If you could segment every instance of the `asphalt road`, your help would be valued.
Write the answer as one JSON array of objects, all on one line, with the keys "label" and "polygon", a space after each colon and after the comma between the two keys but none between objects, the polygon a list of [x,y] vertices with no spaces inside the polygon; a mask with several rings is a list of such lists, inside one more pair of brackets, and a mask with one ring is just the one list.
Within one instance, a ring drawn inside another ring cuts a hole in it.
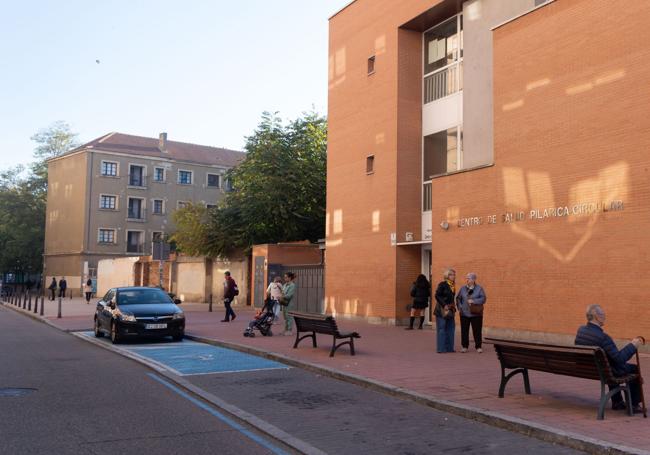
[{"label": "asphalt road", "polygon": [[239,426],[231,426],[219,419],[210,408],[202,408],[154,378],[151,370],[119,355],[100,348],[0,306],[0,454],[149,454],[256,454],[283,453],[277,443]]}]

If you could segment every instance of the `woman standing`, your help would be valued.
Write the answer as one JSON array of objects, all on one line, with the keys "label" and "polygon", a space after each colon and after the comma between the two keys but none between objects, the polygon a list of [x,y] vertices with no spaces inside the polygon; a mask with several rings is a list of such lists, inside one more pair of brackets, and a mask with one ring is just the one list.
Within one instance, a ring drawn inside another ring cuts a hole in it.
[{"label": "woman standing", "polygon": [[430,283],[422,273],[416,279],[411,288],[410,294],[413,299],[410,315],[409,327],[405,330],[413,330],[413,328],[415,317],[419,317],[419,325],[418,329],[422,329],[424,321],[423,310],[428,307],[429,297],[431,296]]},{"label": "woman standing", "polygon": [[459,310],[461,326],[461,343],[462,347],[461,352],[466,353],[469,347],[469,329],[471,324],[476,351],[482,354],[482,334],[483,310],[486,299],[485,293],[482,287],[476,283],[477,275],[474,273],[468,273],[466,277],[466,284],[460,289],[456,299]]},{"label": "woman standing", "polygon": [[84,290],[86,302],[89,305],[92,294],[92,280],[88,279],[84,286]]},{"label": "woman standing", "polygon": [[438,284],[435,294],[436,304],[434,312],[436,316],[437,348],[437,353],[454,352],[455,320],[454,318],[456,309],[454,302],[455,300],[455,280],[456,272],[452,269],[447,269],[443,275],[443,281]]},{"label": "woman standing", "polygon": [[288,313],[290,310],[289,306],[290,306],[295,295],[295,291],[296,285],[294,281],[295,279],[295,274],[291,272],[286,272],[284,275],[284,279],[285,283],[282,288],[282,293],[283,295],[280,302],[285,323],[285,328],[284,335],[291,335],[292,323],[292,317]]}]

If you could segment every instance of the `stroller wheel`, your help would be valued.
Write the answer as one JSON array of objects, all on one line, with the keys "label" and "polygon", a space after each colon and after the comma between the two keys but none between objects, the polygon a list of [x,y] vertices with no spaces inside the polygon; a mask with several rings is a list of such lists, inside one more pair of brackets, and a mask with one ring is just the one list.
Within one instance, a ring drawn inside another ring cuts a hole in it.
[{"label": "stroller wheel", "polygon": [[248,337],[251,335],[247,332],[245,332],[243,333],[244,337]]},{"label": "stroller wheel", "polygon": [[255,333],[250,333],[248,336],[252,338],[255,337]]}]

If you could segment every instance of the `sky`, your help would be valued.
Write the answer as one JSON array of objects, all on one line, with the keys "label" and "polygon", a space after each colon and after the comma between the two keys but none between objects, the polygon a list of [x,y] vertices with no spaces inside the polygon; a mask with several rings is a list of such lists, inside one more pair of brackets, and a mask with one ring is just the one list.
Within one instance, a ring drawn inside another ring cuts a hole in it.
[{"label": "sky", "polygon": [[1,0],[3,23],[0,32],[0,169],[32,161],[34,144],[29,137],[58,120],[68,122],[81,141],[86,142],[112,131],[154,137],[165,130],[168,139],[241,150],[247,136],[253,132],[263,111],[277,112],[287,120],[313,109],[323,114],[327,112],[328,17],[347,4],[350,0],[188,0],[184,1],[154,0],[107,1]]}]

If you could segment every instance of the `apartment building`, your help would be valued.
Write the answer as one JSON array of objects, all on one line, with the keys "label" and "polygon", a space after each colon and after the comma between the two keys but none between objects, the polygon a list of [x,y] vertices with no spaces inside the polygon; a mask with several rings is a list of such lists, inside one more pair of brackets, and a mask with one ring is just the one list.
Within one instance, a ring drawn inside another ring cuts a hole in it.
[{"label": "apartment building", "polygon": [[115,133],[111,133],[87,143],[61,156],[48,161],[48,193],[46,215],[45,256],[45,274],[49,282],[52,276],[66,276],[70,287],[77,288],[83,278],[94,274],[99,259],[152,254],[152,244],[160,237],[173,232],[172,212],[190,202],[215,205],[230,188],[225,175],[227,170],[237,165],[245,156],[244,152],[167,140],[167,133],[161,133],[158,139]]},{"label": "apartment building", "polygon": [[539,339],[571,341],[589,303],[600,303],[609,308],[608,329],[614,336],[626,338],[650,331],[650,320],[638,317],[647,278],[634,277],[650,255],[650,231],[641,228],[650,222],[650,189],[648,147],[650,139],[647,74],[650,50],[646,44],[649,3],[602,0],[402,0],[356,0],[330,18],[326,287],[326,311],[397,325],[408,316],[409,287],[420,272],[438,283],[446,266],[456,268],[461,282],[467,272],[476,272],[488,295],[484,324],[494,333]]}]

